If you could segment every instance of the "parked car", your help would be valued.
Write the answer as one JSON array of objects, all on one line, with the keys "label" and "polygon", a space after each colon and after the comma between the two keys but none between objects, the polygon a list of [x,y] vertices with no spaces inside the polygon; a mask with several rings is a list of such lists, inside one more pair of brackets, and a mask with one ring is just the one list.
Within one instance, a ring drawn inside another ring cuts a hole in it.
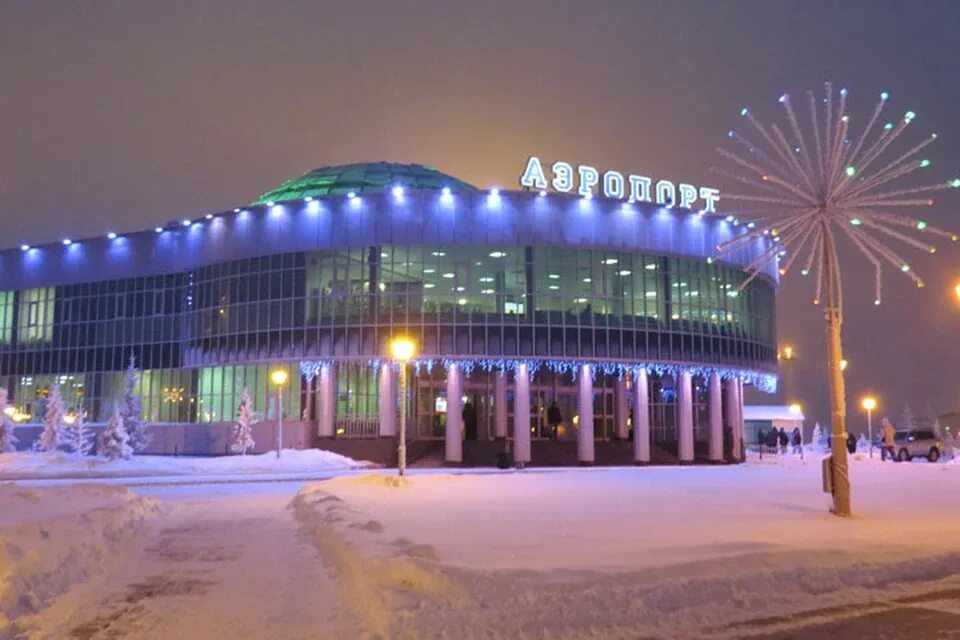
[{"label": "parked car", "polygon": [[935,462],[941,457],[943,450],[943,442],[937,438],[932,429],[914,429],[899,429],[895,434],[894,439],[898,460],[907,462],[915,457],[925,457],[931,462]]}]

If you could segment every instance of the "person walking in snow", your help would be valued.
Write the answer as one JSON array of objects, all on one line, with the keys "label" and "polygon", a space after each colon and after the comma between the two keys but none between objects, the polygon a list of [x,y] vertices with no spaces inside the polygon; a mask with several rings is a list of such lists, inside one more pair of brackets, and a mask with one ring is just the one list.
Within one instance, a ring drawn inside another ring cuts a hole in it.
[{"label": "person walking in snow", "polygon": [[778,431],[777,435],[777,439],[779,444],[779,453],[782,455],[786,454],[787,448],[788,443],[789,445],[789,439],[784,429],[781,427]]},{"label": "person walking in snow", "polygon": [[856,438],[853,434],[848,432],[847,435],[846,446],[849,454],[853,454],[856,453],[857,447],[857,442]]},{"label": "person walking in snow", "polygon": [[802,445],[802,438],[799,427],[795,427],[791,434],[792,452],[795,454],[801,453]]},{"label": "person walking in snow", "polygon": [[886,416],[882,420],[882,437],[881,460],[885,461],[888,454],[893,461],[897,462],[896,455],[894,450],[895,442],[895,430]]}]

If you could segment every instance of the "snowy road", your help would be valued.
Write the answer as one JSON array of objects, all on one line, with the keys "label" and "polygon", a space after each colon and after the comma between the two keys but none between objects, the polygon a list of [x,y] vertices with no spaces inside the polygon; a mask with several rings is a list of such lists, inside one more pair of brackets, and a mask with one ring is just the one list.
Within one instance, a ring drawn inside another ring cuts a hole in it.
[{"label": "snowy road", "polygon": [[168,505],[169,511],[154,518],[108,567],[104,575],[72,589],[36,618],[30,638],[69,638],[95,640],[110,638],[164,639],[185,638],[255,639],[350,638],[358,636],[345,615],[336,588],[313,549],[299,541],[295,524],[287,505],[302,483],[268,483],[264,484],[150,487],[139,488],[138,493],[158,498]]}]

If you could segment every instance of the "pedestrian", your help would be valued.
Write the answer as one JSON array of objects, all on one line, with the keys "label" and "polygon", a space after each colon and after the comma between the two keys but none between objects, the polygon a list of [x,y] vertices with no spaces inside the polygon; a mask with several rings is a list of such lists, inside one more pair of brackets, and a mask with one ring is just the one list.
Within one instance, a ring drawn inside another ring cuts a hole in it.
[{"label": "pedestrian", "polygon": [[795,427],[791,434],[792,450],[794,454],[802,453],[802,438],[801,433],[799,427]]},{"label": "pedestrian", "polygon": [[563,420],[562,414],[556,401],[554,399],[548,408],[547,415],[547,420],[550,432],[549,437],[555,440],[558,436],[558,429]]},{"label": "pedestrian", "polygon": [[771,451],[776,454],[779,440],[779,436],[778,432],[776,428],[772,428],[770,432],[766,435],[766,439],[765,444]]},{"label": "pedestrian", "polygon": [[846,445],[848,453],[852,454],[856,453],[857,447],[857,442],[856,438],[853,434],[848,432],[847,435]]},{"label": "pedestrian", "polygon": [[757,441],[758,447],[761,453],[764,445],[766,436],[762,428],[758,428],[757,435]]},{"label": "pedestrian", "polygon": [[888,453],[892,461],[897,462],[897,458],[894,450],[895,442],[895,430],[886,416],[882,420],[882,437],[881,460],[885,461]]},{"label": "pedestrian", "polygon": [[785,455],[787,451],[787,446],[789,442],[789,438],[786,433],[782,426],[777,433],[777,437],[779,445],[779,452],[781,455]]},{"label": "pedestrian", "polygon": [[468,400],[464,405],[462,409],[462,418],[466,439],[469,441],[476,441],[478,438],[478,423],[476,410],[472,402]]}]

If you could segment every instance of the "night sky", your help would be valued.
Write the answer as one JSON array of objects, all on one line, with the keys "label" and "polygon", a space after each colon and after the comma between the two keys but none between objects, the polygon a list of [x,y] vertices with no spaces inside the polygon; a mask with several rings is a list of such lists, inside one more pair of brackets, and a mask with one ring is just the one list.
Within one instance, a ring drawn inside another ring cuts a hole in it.
[{"label": "night sky", "polygon": [[[3,247],[136,229],[247,203],[263,192],[318,165],[385,160],[429,164],[479,186],[515,187],[528,155],[729,188],[709,171],[741,107],[748,104],[761,120],[779,119],[779,94],[821,88],[825,79],[850,89],[853,113],[866,118],[880,90],[892,92],[891,113],[917,111],[913,141],[935,131],[941,136],[929,153],[936,181],[960,176],[959,2],[652,2],[630,1],[378,2],[7,2],[0,3],[0,213]],[[952,285],[960,276],[960,248],[954,244],[931,256],[903,250],[928,286],[918,290],[902,275],[887,271],[883,306],[873,306],[872,273],[865,260],[850,250],[845,261],[847,384],[852,431],[865,425],[857,401],[869,389],[881,397],[881,413],[899,417],[907,400],[917,415],[960,408],[960,309]],[[800,401],[811,419],[828,419],[822,310],[812,305],[812,281],[791,278],[782,288],[778,307],[780,340],[794,345],[799,357],[784,372],[783,399]],[[960,230],[960,192],[950,190],[923,216],[932,224]],[[758,393],[754,402],[775,401]]]}]

